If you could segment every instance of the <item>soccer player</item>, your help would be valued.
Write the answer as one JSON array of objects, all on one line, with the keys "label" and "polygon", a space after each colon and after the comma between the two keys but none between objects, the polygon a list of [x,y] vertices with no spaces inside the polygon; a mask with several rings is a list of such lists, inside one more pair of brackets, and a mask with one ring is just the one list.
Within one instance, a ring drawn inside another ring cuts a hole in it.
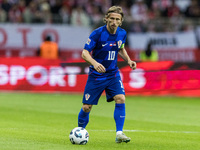
[{"label": "soccer player", "polygon": [[117,6],[111,6],[108,10],[104,18],[105,25],[94,30],[89,37],[86,43],[82,52],[82,58],[90,64],[89,73],[88,79],[86,84],[82,102],[83,104],[78,116],[78,126],[85,128],[89,121],[89,114],[91,110],[93,105],[97,105],[100,97],[104,89],[106,93],[107,102],[115,101],[114,117],[116,125],[116,136],[115,143],[127,142],[126,143],[130,141],[130,138],[126,136],[123,132],[123,128],[125,119],[125,93],[122,81],[121,80],[119,72],[119,68],[117,66],[117,55],[119,54],[127,63],[132,69],[136,69],[136,62],[132,61],[128,55],[125,49],[126,31],[119,27],[122,23],[124,15],[121,7]]}]

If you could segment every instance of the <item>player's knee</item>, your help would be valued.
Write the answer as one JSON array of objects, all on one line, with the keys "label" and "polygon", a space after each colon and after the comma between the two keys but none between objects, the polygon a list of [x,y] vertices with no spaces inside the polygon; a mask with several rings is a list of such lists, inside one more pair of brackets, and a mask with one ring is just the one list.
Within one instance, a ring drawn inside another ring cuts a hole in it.
[{"label": "player's knee", "polygon": [[121,94],[117,95],[114,97],[115,102],[120,104],[121,103],[125,103],[125,95]]},{"label": "player's knee", "polygon": [[84,104],[83,104],[82,108],[84,112],[90,112],[92,108],[92,105]]}]

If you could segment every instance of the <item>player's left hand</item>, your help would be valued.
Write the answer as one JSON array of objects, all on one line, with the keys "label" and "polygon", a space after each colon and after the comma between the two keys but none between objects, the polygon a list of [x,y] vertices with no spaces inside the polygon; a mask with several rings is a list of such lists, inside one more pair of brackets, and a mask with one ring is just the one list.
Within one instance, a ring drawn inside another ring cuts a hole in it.
[{"label": "player's left hand", "polygon": [[137,64],[136,63],[135,61],[132,61],[128,62],[128,63],[131,69],[134,69],[132,70],[136,69]]}]

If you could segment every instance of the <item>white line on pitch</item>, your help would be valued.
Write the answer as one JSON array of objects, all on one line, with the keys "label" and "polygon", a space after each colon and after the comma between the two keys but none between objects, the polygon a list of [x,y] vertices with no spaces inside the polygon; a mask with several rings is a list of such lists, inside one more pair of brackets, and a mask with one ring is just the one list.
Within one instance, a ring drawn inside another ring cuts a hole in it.
[{"label": "white line on pitch", "polygon": [[[153,132],[157,133],[155,132],[160,133],[181,133],[192,134],[192,133],[196,134],[200,134],[200,132],[190,131],[168,131],[154,130],[147,131],[143,130],[123,130],[126,132]],[[98,131],[103,132],[115,132],[115,130],[89,130],[92,131],[97,131],[100,132]]]}]

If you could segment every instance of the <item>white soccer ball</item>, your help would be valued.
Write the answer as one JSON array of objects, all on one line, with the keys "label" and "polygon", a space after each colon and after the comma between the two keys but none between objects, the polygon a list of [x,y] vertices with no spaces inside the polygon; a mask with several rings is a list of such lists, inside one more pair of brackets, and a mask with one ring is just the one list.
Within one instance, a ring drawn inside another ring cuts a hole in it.
[{"label": "white soccer ball", "polygon": [[69,138],[72,144],[84,145],[88,142],[89,138],[89,134],[85,128],[79,127],[75,127],[77,128],[72,129],[70,133]]}]

